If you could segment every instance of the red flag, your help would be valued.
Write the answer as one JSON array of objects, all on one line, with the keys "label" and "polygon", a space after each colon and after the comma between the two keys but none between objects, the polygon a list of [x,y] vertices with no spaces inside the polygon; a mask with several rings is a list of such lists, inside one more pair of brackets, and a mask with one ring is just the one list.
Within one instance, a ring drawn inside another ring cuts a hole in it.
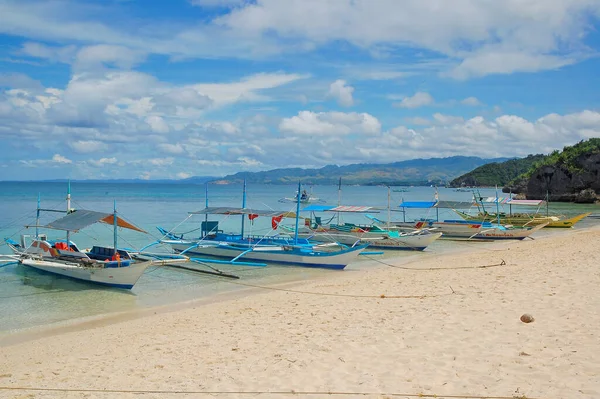
[{"label": "red flag", "polygon": [[272,217],[272,229],[275,230],[277,229],[280,222],[282,221],[283,215],[279,215],[279,216]]}]

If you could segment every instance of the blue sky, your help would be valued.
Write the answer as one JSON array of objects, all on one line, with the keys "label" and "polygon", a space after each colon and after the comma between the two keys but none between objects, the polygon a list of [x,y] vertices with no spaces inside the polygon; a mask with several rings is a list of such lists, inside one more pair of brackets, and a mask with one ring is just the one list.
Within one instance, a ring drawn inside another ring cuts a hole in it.
[{"label": "blue sky", "polygon": [[183,178],[196,175],[218,176],[241,171],[256,171],[284,167],[320,167],[328,164],[383,163],[419,158],[471,155],[486,157],[508,157],[549,152],[591,137],[600,137],[600,31],[600,0],[453,0],[173,0],[169,1],[147,0],[0,0],[0,180],[23,180],[57,178]]}]

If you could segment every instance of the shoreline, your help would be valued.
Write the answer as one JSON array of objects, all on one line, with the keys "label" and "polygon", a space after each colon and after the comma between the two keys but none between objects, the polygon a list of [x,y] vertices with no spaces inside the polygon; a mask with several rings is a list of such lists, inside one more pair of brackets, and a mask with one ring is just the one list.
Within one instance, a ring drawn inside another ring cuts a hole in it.
[{"label": "shoreline", "polygon": [[[600,240],[600,226],[566,231],[526,241],[496,243],[477,249],[464,249],[394,264],[394,257],[384,261],[394,266],[368,267],[273,286],[238,290],[233,293],[164,307],[161,311],[151,308],[133,318],[125,315],[108,320],[87,322],[84,329],[74,327],[3,346],[0,365],[0,386],[13,386],[139,390],[214,392],[247,392],[270,391],[375,393],[398,393],[434,395],[514,396],[563,398],[600,396],[599,361],[594,355],[600,352],[600,297],[596,290],[600,282],[600,255],[595,244]],[[531,313],[536,321],[527,325],[518,319],[524,313]],[[47,392],[40,397],[63,397],[67,393]],[[242,393],[217,395],[225,397],[248,397]],[[108,370],[124,370],[118,376]],[[99,392],[90,397],[108,397]],[[283,393],[268,397],[290,397]]]}]

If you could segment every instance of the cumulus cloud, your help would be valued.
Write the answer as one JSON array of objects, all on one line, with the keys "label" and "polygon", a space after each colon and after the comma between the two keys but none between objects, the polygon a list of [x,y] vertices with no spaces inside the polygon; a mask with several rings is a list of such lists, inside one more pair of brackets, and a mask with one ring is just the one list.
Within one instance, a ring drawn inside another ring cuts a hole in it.
[{"label": "cumulus cloud", "polygon": [[120,69],[129,69],[144,60],[145,54],[138,50],[133,50],[123,46],[101,44],[99,45],[87,46],[78,51],[74,61],[74,69],[76,72],[92,70],[107,67],[114,67]]},{"label": "cumulus cloud", "polygon": [[432,124],[432,121],[426,118],[420,117],[406,117],[408,118],[404,118],[404,120],[407,124],[412,125],[427,126]]},{"label": "cumulus cloud", "polygon": [[469,106],[479,106],[483,104],[475,97],[469,97],[462,100],[461,99],[461,104]]},{"label": "cumulus cloud", "polygon": [[69,141],[68,144],[75,152],[80,153],[95,153],[100,151],[104,151],[108,148],[107,144],[100,141],[94,140],[79,140],[75,141]]},{"label": "cumulus cloud", "polygon": [[450,125],[458,123],[462,123],[465,119],[463,117],[457,116],[446,115],[439,113],[435,113],[433,116],[434,120],[438,123],[444,125]]},{"label": "cumulus cloud", "polygon": [[[432,3],[419,0],[383,0],[329,1],[325,3],[315,0],[189,0],[194,5],[226,8],[194,25],[170,23],[163,29],[156,29],[156,21],[152,20],[123,25],[123,18],[114,18],[117,10],[103,9],[81,2],[40,2],[24,0],[5,2],[0,17],[0,33],[21,36],[34,40],[73,42],[85,45],[105,44],[126,47],[141,52],[183,57],[223,56],[227,57],[260,58],[275,54],[311,51],[338,42],[346,43],[372,54],[393,53],[394,49],[404,47],[425,49],[444,56],[451,62],[457,61],[457,65],[448,71],[448,76],[463,79],[497,73],[527,72],[559,68],[584,59],[594,53],[585,45],[586,36],[593,31],[592,22],[600,13],[600,3],[590,0],[530,0],[526,4],[513,0],[502,3],[472,0]],[[42,55],[47,59],[68,60],[73,54],[58,54],[53,50],[41,47],[28,49],[28,53]]]},{"label": "cumulus cloud", "polygon": [[305,135],[319,135],[319,134],[343,136],[355,133],[358,134],[375,135],[381,131],[381,124],[378,119],[369,114],[365,113],[322,112],[316,113],[309,111],[300,111],[298,115],[290,118],[284,118],[278,127],[282,132]]},{"label": "cumulus cloud", "polygon": [[338,104],[342,106],[349,107],[354,105],[354,101],[353,97],[354,87],[347,85],[346,81],[342,80],[337,80],[330,85],[328,95],[329,96],[337,100]]},{"label": "cumulus cloud", "polygon": [[183,146],[179,143],[175,144],[163,143],[162,144],[158,144],[157,147],[162,151],[169,154],[178,155],[185,153],[185,150]]},{"label": "cumulus cloud", "polygon": [[151,115],[146,118],[145,121],[150,127],[153,132],[160,133],[168,133],[170,129],[168,125],[161,116]]},{"label": "cumulus cloud", "polygon": [[412,109],[424,106],[433,105],[434,101],[433,97],[429,93],[423,92],[416,92],[413,96],[409,97],[405,97],[398,103],[393,104],[395,107]]},{"label": "cumulus cloud", "polygon": [[69,159],[59,154],[54,154],[52,158],[52,161],[59,164],[72,164],[73,162]]},{"label": "cumulus cloud", "polygon": [[89,160],[88,159],[87,164],[97,168],[99,168],[103,167],[107,165],[112,165],[117,164],[117,160],[114,156],[110,158],[102,158],[95,160]]}]

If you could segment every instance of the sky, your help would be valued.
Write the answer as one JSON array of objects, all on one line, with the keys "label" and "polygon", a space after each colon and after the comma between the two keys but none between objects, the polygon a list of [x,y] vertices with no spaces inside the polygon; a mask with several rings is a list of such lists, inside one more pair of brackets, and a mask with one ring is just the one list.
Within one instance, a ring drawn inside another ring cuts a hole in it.
[{"label": "sky", "polygon": [[240,171],[257,171],[288,167],[316,168],[331,164],[386,163],[411,159],[454,156],[517,157],[550,152],[592,137],[600,137],[600,0],[77,0],[0,0],[0,180],[89,179],[137,178],[146,179],[179,179],[195,176],[222,176]]}]

